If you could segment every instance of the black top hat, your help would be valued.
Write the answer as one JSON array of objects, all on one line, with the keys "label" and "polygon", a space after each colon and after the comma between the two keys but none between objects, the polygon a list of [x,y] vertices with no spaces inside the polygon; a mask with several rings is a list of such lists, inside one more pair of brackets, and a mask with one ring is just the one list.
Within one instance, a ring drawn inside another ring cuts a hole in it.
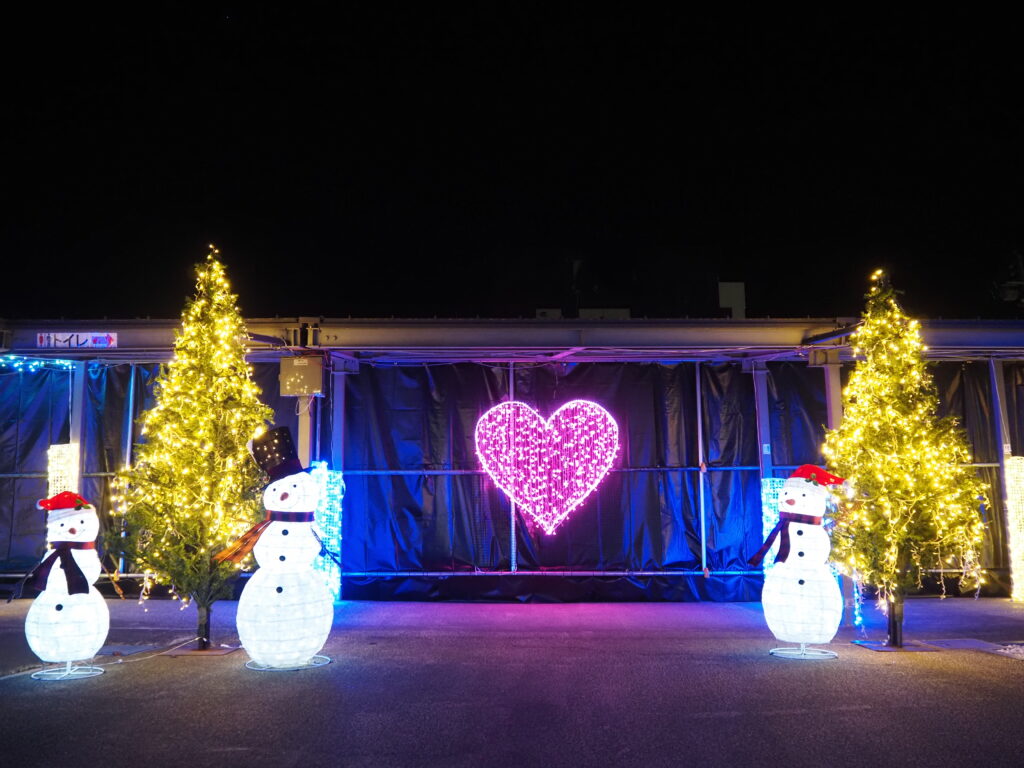
[{"label": "black top hat", "polygon": [[269,475],[271,483],[289,475],[304,471],[297,454],[290,431],[286,425],[269,431],[252,441],[252,452],[257,464]]}]

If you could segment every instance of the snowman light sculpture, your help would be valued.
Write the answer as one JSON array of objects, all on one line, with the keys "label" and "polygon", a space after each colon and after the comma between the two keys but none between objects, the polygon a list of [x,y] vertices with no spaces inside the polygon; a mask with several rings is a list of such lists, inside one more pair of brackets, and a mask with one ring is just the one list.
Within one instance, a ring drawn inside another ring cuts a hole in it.
[{"label": "snowman light sculpture", "polygon": [[333,619],[333,598],[320,572],[312,567],[322,548],[321,542],[312,525],[319,498],[319,483],[300,465],[288,427],[282,427],[267,432],[252,444],[254,458],[272,479],[262,495],[267,517],[216,557],[216,561],[240,562],[249,551],[253,552],[259,567],[250,578],[239,599],[236,622],[240,640],[251,659],[246,666],[258,670],[284,670],[320,666],[331,660],[318,654],[328,637]]},{"label": "snowman light sculpture", "polygon": [[808,648],[809,644],[829,643],[836,634],[842,615],[842,598],[835,575],[828,563],[832,540],[822,524],[829,496],[827,486],[843,484],[844,480],[814,465],[802,465],[787,479],[779,496],[779,521],[755,556],[748,561],[752,565],[758,565],[779,537],[779,544],[774,565],[766,572],[762,597],[763,610],[769,628],[778,640],[799,644],[799,648],[774,648],[769,653],[784,658],[807,659],[835,658],[836,654],[828,650]]},{"label": "snowman light sculpture", "polygon": [[47,511],[47,533],[49,546],[43,560],[26,576],[26,581],[40,593],[28,611],[25,627],[26,638],[32,651],[44,662],[63,662],[65,666],[34,672],[33,678],[43,680],[63,680],[94,676],[104,672],[99,666],[75,665],[75,661],[92,659],[102,647],[109,631],[109,611],[103,598],[92,584],[98,579],[101,568],[95,542],[99,532],[99,521],[94,507],[78,494],[67,491],[37,502],[37,507]]}]

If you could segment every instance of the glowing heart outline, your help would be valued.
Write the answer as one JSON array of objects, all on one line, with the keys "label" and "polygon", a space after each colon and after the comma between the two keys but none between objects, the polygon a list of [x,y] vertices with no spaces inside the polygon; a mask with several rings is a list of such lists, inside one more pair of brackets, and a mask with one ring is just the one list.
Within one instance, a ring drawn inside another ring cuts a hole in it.
[{"label": "glowing heart outline", "polygon": [[599,404],[586,400],[572,400],[562,405],[545,420],[534,407],[520,401],[505,401],[494,406],[478,419],[475,431],[476,452],[481,465],[499,489],[550,534],[591,495],[611,469],[619,449],[618,426],[613,417]]}]

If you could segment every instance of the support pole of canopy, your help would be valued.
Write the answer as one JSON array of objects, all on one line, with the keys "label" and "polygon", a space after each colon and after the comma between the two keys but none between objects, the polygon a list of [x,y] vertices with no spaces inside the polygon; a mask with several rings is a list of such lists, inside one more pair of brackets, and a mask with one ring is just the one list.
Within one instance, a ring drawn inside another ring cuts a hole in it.
[{"label": "support pole of canopy", "polygon": [[838,348],[832,348],[810,349],[808,355],[808,368],[821,368],[824,376],[826,407],[826,420],[828,430],[837,429],[842,421],[842,404],[841,365]]},{"label": "support pole of canopy", "polygon": [[1002,360],[989,359],[990,376],[992,391],[993,406],[996,421],[994,425],[995,435],[1000,453],[1000,462],[1002,466],[1002,456],[1008,456],[1012,454],[1012,446],[1009,436],[1010,432],[1006,402],[1004,370]]},{"label": "support pole of canopy", "polygon": [[312,457],[312,418],[314,395],[310,394],[298,396],[298,432],[296,445],[299,461],[303,467],[309,467]]},{"label": "support pole of canopy", "polygon": [[[809,367],[819,367],[823,370],[826,405],[826,425],[829,430],[839,429],[843,418],[842,395],[841,365],[838,348],[811,350],[808,363]],[[840,586],[844,602],[843,626],[856,625],[860,596],[857,592],[857,586],[853,579],[846,575],[840,575]]]},{"label": "support pole of canopy", "polygon": [[130,467],[132,460],[132,455],[134,439],[135,409],[136,367],[136,363],[131,363],[127,395],[127,416],[125,430],[125,440],[123,452],[123,463],[125,468]]},{"label": "support pole of canopy", "polygon": [[70,442],[73,446],[77,446],[77,455],[74,468],[75,477],[73,483],[74,491],[80,494],[84,494],[86,490],[81,487],[85,448],[84,443],[85,423],[86,384],[88,373],[88,361],[75,361],[73,364],[71,402],[69,417],[70,425]]},{"label": "support pole of canopy", "polygon": [[345,407],[346,392],[345,373],[332,369],[331,378],[331,468],[336,471],[344,471]]},{"label": "support pole of canopy", "polygon": [[841,366],[838,362],[830,363],[822,366],[825,380],[826,407],[827,411],[826,415],[827,427],[831,429],[836,429],[840,426],[843,415],[841,377]]},{"label": "support pole of canopy", "polygon": [[1005,511],[1007,500],[1007,490],[1005,466],[1006,458],[1012,454],[1012,446],[1009,436],[1009,426],[1005,393],[1005,381],[1002,361],[990,357],[989,366],[994,416],[994,434],[999,456],[999,489],[1000,497],[1003,501],[1003,508]]},{"label": "support pole of canopy", "polygon": [[707,540],[705,506],[705,486],[708,480],[705,460],[703,428],[703,411],[701,375],[701,362],[695,362],[696,386],[696,399],[698,461],[700,469],[698,480],[698,493],[701,551],[701,569],[706,575],[707,571]]},{"label": "support pole of canopy", "polygon": [[[339,372],[336,359],[332,358],[330,368],[330,390],[331,424],[330,443],[330,466],[333,471],[344,472],[345,450],[346,414],[345,410],[346,400],[346,374],[358,372],[358,364],[351,367],[342,364]],[[343,598],[343,569],[339,563],[338,573],[337,594],[336,600]],[[338,544],[342,544],[344,540],[344,514],[337,534],[342,537]]]},{"label": "support pole of canopy", "polygon": [[756,363],[750,370],[753,376],[757,430],[759,463],[761,480],[773,477],[773,464],[770,427],[770,413],[767,380],[768,371],[763,363]]},{"label": "support pole of canopy", "polygon": [[[135,412],[136,363],[131,363],[127,397],[127,414],[125,430],[125,442],[123,452],[123,465],[125,469],[130,468],[132,460],[132,453],[134,438]],[[123,574],[127,572],[125,558],[123,554],[118,558],[118,573]],[[126,534],[126,519],[122,516],[121,521],[122,529],[121,534],[123,538]]]},{"label": "support pole of canopy", "polygon": [[[509,495],[510,507],[510,569],[513,573],[517,571],[517,547],[516,524],[516,505],[514,500]],[[509,362],[508,367],[508,389],[510,401],[515,399],[515,379],[514,362]]]},{"label": "support pole of canopy", "polygon": [[310,407],[312,424],[312,461],[320,461],[321,439],[321,399],[317,397],[311,401]]}]

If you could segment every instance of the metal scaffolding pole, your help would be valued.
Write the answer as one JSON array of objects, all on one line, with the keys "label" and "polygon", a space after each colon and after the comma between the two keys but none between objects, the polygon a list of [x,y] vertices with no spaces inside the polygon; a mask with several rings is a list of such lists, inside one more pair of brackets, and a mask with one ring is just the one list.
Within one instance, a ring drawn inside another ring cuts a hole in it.
[{"label": "metal scaffolding pole", "polygon": [[[130,374],[128,386],[127,417],[127,424],[124,448],[123,465],[126,470],[131,467],[134,432],[135,412],[136,366],[133,362],[130,366]],[[123,575],[126,571],[126,561],[123,553],[118,560],[118,573]],[[121,537],[126,537],[126,519],[121,517]]]},{"label": "metal scaffolding pole", "polygon": [[[517,562],[516,512],[516,505],[514,500],[511,495],[509,496],[510,508],[510,572],[515,573],[518,567]],[[514,362],[509,362],[508,367],[509,384],[508,385],[509,397],[510,401],[515,399],[515,381]]]},{"label": "metal scaffolding pole", "polygon": [[77,463],[74,469],[74,485],[76,492],[81,493],[85,492],[81,486],[83,470],[85,466],[85,446],[83,442],[85,421],[86,385],[88,374],[88,361],[74,361],[73,366],[70,415],[70,431],[69,440],[71,444],[76,445],[78,450]]},{"label": "metal scaffolding pole", "polygon": [[345,373],[332,370],[331,375],[331,383],[332,387],[331,396],[331,467],[337,471],[344,471],[345,406],[346,389],[345,378]]},{"label": "metal scaffolding pole", "polygon": [[824,374],[827,412],[826,416],[828,429],[838,429],[842,421],[843,413],[841,375],[841,365],[836,362],[823,365],[822,369]]},{"label": "metal scaffolding pole", "polygon": [[701,568],[703,573],[707,575],[707,545],[705,505],[705,487],[707,480],[707,469],[705,461],[703,430],[703,417],[701,377],[700,362],[695,363],[696,384],[698,460],[700,469],[698,492],[701,545]]},{"label": "metal scaffolding pole", "polygon": [[1005,380],[1003,374],[1003,362],[990,357],[989,367],[994,416],[994,425],[996,442],[999,452],[999,471],[1000,495],[1005,509],[1007,497],[1005,466],[1005,459],[1012,454],[1012,447],[1009,436],[1009,422],[1005,402]]},{"label": "metal scaffolding pole", "polygon": [[130,376],[128,385],[127,420],[127,424],[123,456],[124,460],[124,467],[127,468],[131,466],[133,443],[134,439],[135,407],[136,366],[133,362],[130,366]]},{"label": "metal scaffolding pole", "polygon": [[299,460],[303,467],[309,466],[313,456],[312,446],[313,440],[312,415],[314,395],[299,395],[297,399],[298,433],[296,440],[296,447]]},{"label": "metal scaffolding pole", "polygon": [[759,464],[761,479],[774,477],[774,472],[771,443],[770,422],[770,413],[767,380],[768,371],[762,362],[754,366],[751,370],[753,377],[755,400],[755,408],[758,442]]}]

